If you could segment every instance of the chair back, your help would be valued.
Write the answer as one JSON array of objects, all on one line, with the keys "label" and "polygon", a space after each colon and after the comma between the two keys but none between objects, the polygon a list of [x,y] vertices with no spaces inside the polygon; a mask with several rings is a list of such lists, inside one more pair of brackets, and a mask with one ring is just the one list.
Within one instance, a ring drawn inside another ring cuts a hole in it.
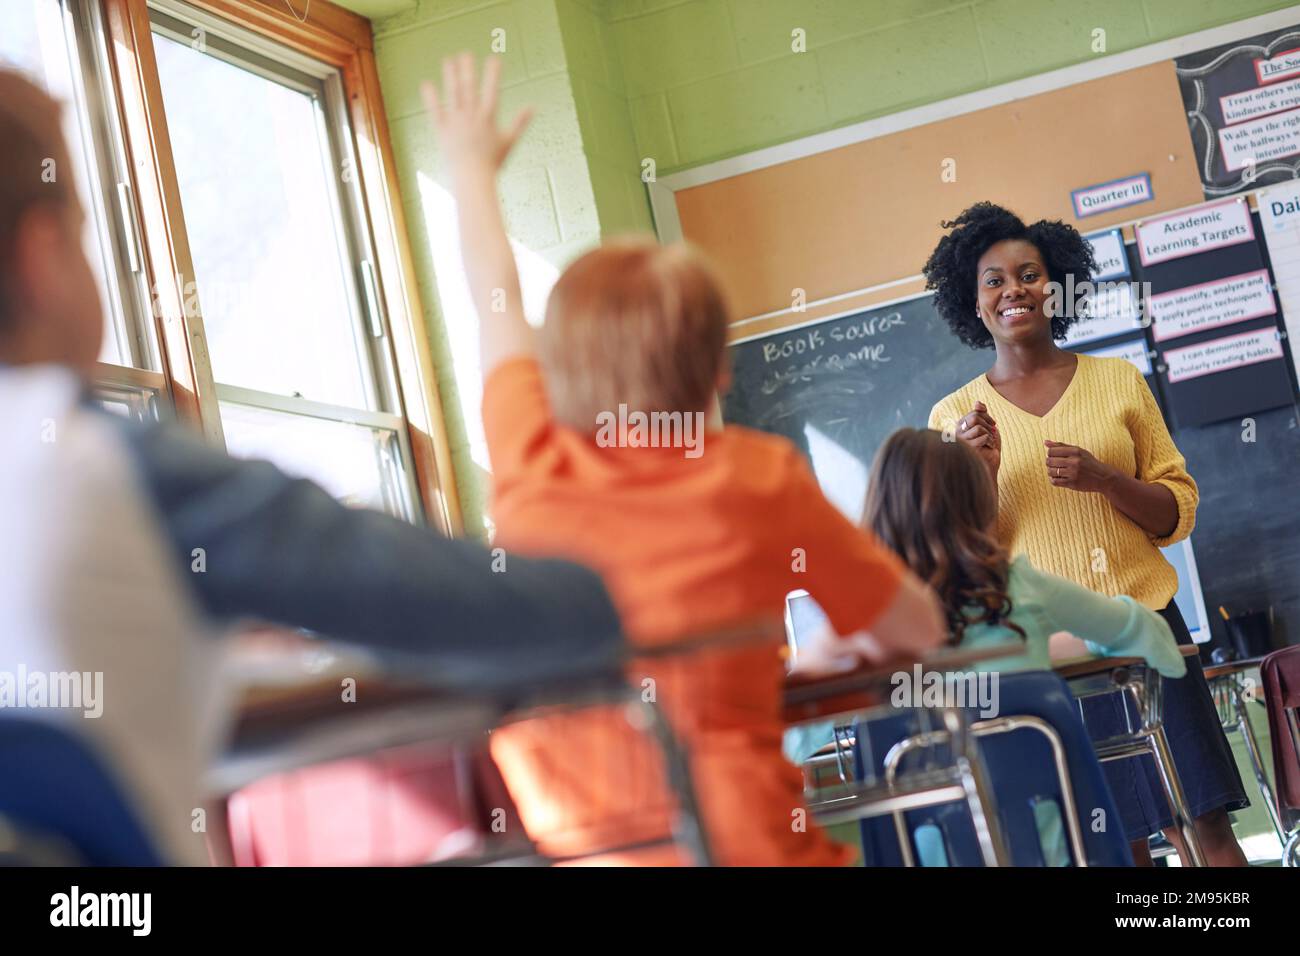
[{"label": "chair back", "polygon": [[[1058,676],[1046,670],[998,674],[998,716],[987,720],[971,709],[969,715],[978,753],[987,773],[1013,866],[1041,866],[1056,862],[1045,857],[1043,836],[1056,831],[1060,838],[1049,843],[1066,849],[1075,864],[1068,819],[1072,804],[1088,866],[1132,866],[1132,860],[1119,815],[1069,689]],[[913,857],[922,865],[981,866],[982,854],[966,804],[953,803],[906,812],[903,818]],[[914,735],[937,728],[937,721],[925,710],[905,710],[881,720],[860,722],[856,729],[855,769],[860,779],[884,779],[891,750]],[[902,865],[904,860],[895,823],[892,817],[877,817],[860,823],[866,865]],[[950,766],[953,757],[945,741],[913,749],[896,761],[899,775],[911,769]]]},{"label": "chair back", "polygon": [[1261,663],[1260,669],[1268,718],[1276,785],[1274,789],[1279,818],[1287,831],[1300,827],[1300,644],[1269,653]]},{"label": "chair back", "polygon": [[7,824],[11,859],[28,864],[40,862],[94,866],[160,866],[164,861],[133,810],[113,773],[88,742],[77,734],[46,720],[35,720],[8,714],[0,718],[0,818]]}]

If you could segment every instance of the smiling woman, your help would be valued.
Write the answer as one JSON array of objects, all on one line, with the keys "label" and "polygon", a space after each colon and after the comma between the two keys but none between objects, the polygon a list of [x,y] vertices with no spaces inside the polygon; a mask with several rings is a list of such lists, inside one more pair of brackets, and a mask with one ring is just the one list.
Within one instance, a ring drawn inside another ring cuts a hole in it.
[{"label": "smiling woman", "polygon": [[[1015,214],[992,203],[982,201],[943,225],[954,230],[935,249],[924,269],[929,288],[935,289],[935,307],[962,342],[974,348],[992,347],[994,339],[984,322],[976,300],[993,299],[1005,285],[1008,271],[1019,269],[1028,286],[1036,286],[1049,281],[1064,284],[1070,276],[1079,285],[1096,270],[1092,250],[1075,229],[1058,222],[1043,220],[1026,226]],[[1002,249],[1002,253],[1019,251],[1019,261],[980,263],[982,257],[1004,241],[1020,245]],[[1060,340],[1076,317],[1072,309],[1052,317],[1051,338]],[[1008,301],[1008,305],[1026,306],[1028,301]],[[1023,270],[1038,266],[1032,276]]]},{"label": "smiling woman", "polygon": [[[1054,287],[1090,283],[1094,261],[1090,246],[1072,226],[1044,220],[1028,225],[1007,209],[985,202],[968,208],[952,222],[924,268],[938,311],[961,340],[972,347],[995,348],[991,369],[936,403],[929,424],[974,448],[994,479],[998,495],[997,537],[1013,556],[1025,554],[1035,567],[1112,597],[1125,594],[1163,616],[1180,644],[1192,643],[1174,600],[1179,577],[1158,549],[1186,538],[1194,523],[1199,494],[1141,373],[1123,359],[1074,355],[1057,344],[1076,317],[1072,309],[1058,310]],[[1186,678],[1167,684],[1165,722],[1199,842],[1214,865],[1245,865],[1225,810],[1246,806],[1244,791],[1198,663],[1192,661]],[[1131,760],[1105,766],[1137,858],[1145,857],[1146,837],[1162,829],[1188,858],[1172,812],[1164,807],[1152,765],[1136,773]],[[1090,728],[1102,738],[1118,731],[1126,715],[1109,710],[1090,714]]]}]

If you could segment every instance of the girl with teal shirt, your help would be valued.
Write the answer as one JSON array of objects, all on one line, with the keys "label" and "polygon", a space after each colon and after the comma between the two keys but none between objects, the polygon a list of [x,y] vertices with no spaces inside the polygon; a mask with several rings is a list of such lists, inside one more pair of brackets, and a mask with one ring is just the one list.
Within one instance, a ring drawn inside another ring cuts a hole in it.
[{"label": "girl with teal shirt", "polygon": [[[1011,559],[996,538],[997,491],[982,461],[961,442],[946,441],[938,431],[905,428],[892,433],[875,456],[863,523],[937,593],[948,617],[950,646],[966,649],[1020,641],[1024,652],[976,664],[974,670],[1006,672],[1052,668],[1052,637],[1067,631],[1095,655],[1142,657],[1165,678],[1182,678],[1187,669],[1168,624],[1160,615],[1125,595],[1110,598],[1033,567],[1024,555]],[[795,729],[787,735],[786,753],[798,763],[832,740],[831,725]],[[1048,863],[1067,863],[1059,815],[1048,815],[1039,821],[1040,837]],[[939,851],[921,844],[921,861],[938,862]]]}]

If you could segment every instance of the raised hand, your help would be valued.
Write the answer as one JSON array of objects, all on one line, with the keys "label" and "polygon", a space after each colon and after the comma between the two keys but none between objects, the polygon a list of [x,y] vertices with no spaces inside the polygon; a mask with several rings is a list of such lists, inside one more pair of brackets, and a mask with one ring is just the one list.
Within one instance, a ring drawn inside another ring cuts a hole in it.
[{"label": "raised hand", "polygon": [[467,53],[443,61],[443,97],[431,83],[422,84],[422,93],[450,174],[450,188],[456,200],[461,254],[468,284],[479,318],[480,363],[485,381],[492,369],[511,356],[533,354],[532,335],[524,316],[517,266],[502,217],[496,182],[498,171],[525,128],[531,113],[525,109],[505,131],[497,126],[496,117],[501,59],[489,58],[483,72],[481,88],[476,82],[475,57]]},{"label": "raised hand", "polygon": [[499,57],[489,57],[484,67],[481,86],[476,82],[476,63],[473,54],[463,53],[443,61],[442,98],[432,82],[422,83],[421,93],[436,132],[439,144],[453,176],[459,179],[465,175],[480,172],[494,177],[531,119],[531,110],[522,110],[507,129],[499,128],[496,120],[501,62]]}]

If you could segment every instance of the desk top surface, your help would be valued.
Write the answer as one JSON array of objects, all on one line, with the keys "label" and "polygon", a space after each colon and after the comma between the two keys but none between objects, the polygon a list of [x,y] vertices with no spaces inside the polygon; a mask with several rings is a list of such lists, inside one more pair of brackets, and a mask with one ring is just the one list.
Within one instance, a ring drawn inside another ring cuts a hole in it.
[{"label": "desk top surface", "polygon": [[[374,661],[302,636],[257,634],[237,641],[233,671],[240,695],[232,744],[235,751],[269,734],[280,739],[316,728],[323,729],[341,718],[383,717],[415,706],[454,711],[472,703],[471,699],[414,681],[396,679],[381,672]],[[830,674],[791,674],[785,685],[784,716],[788,724],[881,706],[887,699],[892,676],[920,665],[927,672],[954,672],[978,663],[1017,654],[1023,649],[1017,641],[975,650],[944,647],[926,656],[862,665]],[[1145,663],[1139,658],[1097,658],[1062,662],[1055,672],[1068,679]],[[354,679],[352,700],[345,702],[343,680]],[[1179,648],[1189,658],[1198,652],[1194,646]],[[1245,668],[1251,662],[1232,662],[1235,668]]]},{"label": "desk top surface", "polygon": [[[1052,670],[1064,679],[1086,676],[1126,667],[1146,666],[1146,659],[1139,657],[1090,657],[1074,660],[1056,662]],[[1199,647],[1195,645],[1179,645],[1178,650],[1185,659],[1199,656]]]}]

